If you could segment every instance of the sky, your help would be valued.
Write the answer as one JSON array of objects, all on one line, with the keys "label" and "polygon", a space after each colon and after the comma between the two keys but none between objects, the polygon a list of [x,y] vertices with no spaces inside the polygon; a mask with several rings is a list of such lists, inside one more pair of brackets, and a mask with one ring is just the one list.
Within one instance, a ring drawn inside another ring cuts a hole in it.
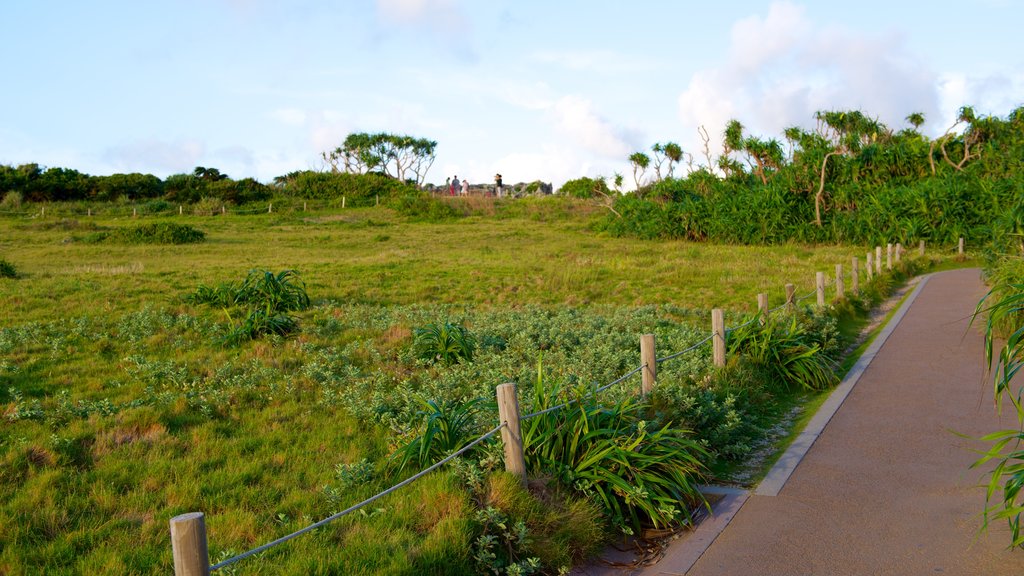
[{"label": "sky", "polygon": [[321,152],[334,149],[352,132],[392,132],[437,140],[437,158],[426,179],[438,183],[453,175],[488,184],[499,171],[506,184],[541,180],[559,185],[570,178],[622,175],[632,182],[628,155],[658,142],[677,141],[699,166],[705,162],[700,127],[709,134],[712,155],[718,151],[725,122],[735,117],[754,135],[778,138],[787,126],[813,127],[815,110],[860,109],[899,130],[913,111],[925,113],[924,132],[934,136],[948,131],[960,106],[972,104],[979,113],[1003,116],[1024,103],[1024,52],[1019,29],[1024,0],[801,2],[796,1],[550,0],[129,0],[4,0],[0,44],[0,164],[38,163],[97,175],[137,171],[162,177],[212,166],[235,178],[253,177],[265,182],[294,170],[324,169]]}]

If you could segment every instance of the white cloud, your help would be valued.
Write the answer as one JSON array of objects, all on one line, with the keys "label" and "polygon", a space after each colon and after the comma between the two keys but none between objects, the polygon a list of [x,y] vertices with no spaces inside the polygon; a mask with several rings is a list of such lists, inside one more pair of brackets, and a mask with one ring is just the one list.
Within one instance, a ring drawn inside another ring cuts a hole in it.
[{"label": "white cloud", "polygon": [[789,125],[813,126],[813,113],[825,109],[859,109],[894,127],[904,126],[904,117],[911,112],[924,112],[930,124],[935,123],[939,104],[936,73],[908,51],[902,38],[896,35],[866,35],[809,21],[802,7],[786,2],[775,2],[765,18],[751,17],[738,21],[733,28],[726,62],[695,73],[678,100],[681,120],[694,136],[689,142],[691,151],[701,146],[695,135],[698,126],[704,125],[710,134],[713,154],[720,152],[721,133],[728,119],[737,118],[754,134],[776,137]]},{"label": "white cloud", "polygon": [[285,108],[272,111],[270,115],[273,119],[288,126],[300,126],[304,125],[307,119],[307,115],[304,110],[292,108]]},{"label": "white cloud", "polygon": [[205,153],[205,144],[197,140],[187,140],[167,141],[155,139],[148,139],[108,148],[104,154],[104,160],[112,165],[116,170],[149,173],[160,175],[192,171],[195,166],[199,165]]},{"label": "white cloud", "polygon": [[594,50],[586,51],[577,50],[573,51],[539,51],[532,54],[530,58],[536,62],[555,65],[569,70],[604,74],[637,73],[656,69],[657,65],[653,60],[640,60],[612,50]]},{"label": "white cloud", "polygon": [[577,96],[568,95],[561,98],[554,104],[552,110],[557,120],[557,128],[575,143],[587,150],[605,157],[619,159],[625,158],[630,153],[630,148],[620,131],[613,127],[610,122],[597,113],[591,101]]},{"label": "white cloud", "polygon": [[427,34],[459,56],[466,59],[475,60],[476,56],[473,48],[472,31],[469,22],[457,0],[376,0],[378,16],[383,23],[400,26]]}]

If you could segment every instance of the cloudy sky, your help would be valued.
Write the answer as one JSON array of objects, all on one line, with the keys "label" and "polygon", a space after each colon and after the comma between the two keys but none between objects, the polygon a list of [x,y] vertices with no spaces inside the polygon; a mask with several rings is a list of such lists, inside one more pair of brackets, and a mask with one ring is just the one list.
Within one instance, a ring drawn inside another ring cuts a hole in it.
[{"label": "cloudy sky", "polygon": [[735,0],[730,2],[667,0],[344,0],[95,0],[4,0],[0,56],[0,164],[37,163],[78,169],[87,173],[147,172],[162,176],[211,165],[236,178],[251,176],[264,181],[294,170],[320,168],[319,155],[356,131],[405,133],[438,141],[438,154],[427,181],[442,182],[448,174],[486,183],[499,171],[507,183],[540,179],[558,184],[570,178],[628,172],[627,154],[670,139],[702,159],[698,127],[703,125],[717,145],[725,122],[734,117],[760,136],[777,136],[788,125],[810,126],[814,110],[859,108],[898,128],[910,112],[924,112],[929,134],[944,133],[959,106],[970,103],[981,113],[1003,116],[1024,102],[1024,57],[1019,28],[1024,12],[1024,0],[935,0],[928,3],[864,0],[855,3]]}]

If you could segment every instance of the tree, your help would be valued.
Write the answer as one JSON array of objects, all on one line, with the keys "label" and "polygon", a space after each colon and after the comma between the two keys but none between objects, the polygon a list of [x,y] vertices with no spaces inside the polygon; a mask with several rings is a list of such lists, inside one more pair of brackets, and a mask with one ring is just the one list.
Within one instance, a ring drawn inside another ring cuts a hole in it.
[{"label": "tree", "polygon": [[856,154],[867,144],[878,141],[881,134],[888,132],[884,125],[858,111],[820,111],[815,114],[818,125],[818,134],[829,149],[825,154],[821,165],[818,191],[815,195],[815,225],[822,227],[821,215],[825,189],[826,171],[829,159],[834,156]]},{"label": "tree", "polygon": [[738,120],[732,119],[727,124],[723,134],[723,153],[718,159],[718,166],[722,171],[726,178],[743,173],[742,165],[732,157],[732,153],[743,149],[743,126]]},{"label": "tree", "polygon": [[919,131],[920,127],[925,123],[925,115],[920,112],[915,112],[910,114],[906,117],[906,121],[913,126],[915,132]]},{"label": "tree", "polygon": [[320,155],[331,167],[332,172],[338,172],[338,166],[340,162],[346,173],[360,174],[375,171],[383,173],[404,182],[410,172],[417,186],[422,187],[427,174],[435,159],[437,142],[424,138],[386,133],[354,133],[348,135],[341,146],[329,152],[324,152]]},{"label": "tree", "polygon": [[642,152],[635,152],[629,156],[629,160],[632,165],[633,169],[634,180],[637,192],[640,191],[642,181],[645,173],[650,164],[650,157]]},{"label": "tree", "polygon": [[663,180],[661,169],[667,162],[665,177],[670,178],[673,176],[675,167],[682,159],[683,155],[683,150],[679,145],[673,142],[667,142],[664,144],[656,143],[651,147],[654,154],[653,163],[657,180]]}]

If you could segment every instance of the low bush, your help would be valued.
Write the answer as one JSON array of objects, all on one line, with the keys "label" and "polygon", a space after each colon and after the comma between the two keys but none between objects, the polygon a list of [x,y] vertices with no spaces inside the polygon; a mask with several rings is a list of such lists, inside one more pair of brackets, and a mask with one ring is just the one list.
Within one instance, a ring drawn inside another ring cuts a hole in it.
[{"label": "low bush", "polygon": [[431,363],[441,363],[447,366],[462,362],[471,362],[476,348],[476,341],[472,334],[464,327],[446,322],[437,324],[430,324],[414,330],[414,348],[417,357]]},{"label": "low bush", "polygon": [[[194,293],[186,296],[185,300],[191,303],[217,306],[223,308],[233,327],[224,339],[226,344],[234,344],[272,334],[285,336],[297,330],[298,321],[290,312],[304,310],[310,306],[310,300],[304,283],[300,280],[296,271],[286,270],[278,273],[262,270],[251,270],[241,283],[223,283],[214,287],[199,285]],[[245,316],[236,323],[233,318],[232,311],[239,308]]]},{"label": "low bush", "polygon": [[415,221],[435,222],[457,218],[461,214],[450,203],[440,200],[422,192],[411,192],[396,197],[388,204],[398,213]]},{"label": "low bush", "polygon": [[534,392],[534,410],[541,412],[570,399],[570,405],[531,418],[522,423],[523,446],[527,468],[535,475],[546,474],[601,505],[611,523],[626,534],[638,533],[645,528],[663,528],[689,522],[692,508],[708,505],[696,487],[705,475],[708,454],[688,431],[668,425],[650,430],[644,415],[650,406],[631,397],[609,406],[603,405],[592,394],[582,395],[547,387],[538,379]]},{"label": "low bush", "polygon": [[816,342],[795,315],[787,319],[774,316],[768,318],[761,324],[762,317],[758,315],[748,324],[732,331],[729,335],[729,351],[734,354],[741,354],[757,364],[766,368],[786,387],[801,387],[808,390],[822,391],[838,382],[835,372],[836,362],[824,352],[820,342]]},{"label": "low bush", "polygon": [[17,271],[14,265],[4,259],[0,259],[0,278],[5,278],[16,279],[18,275]]},{"label": "low bush", "polygon": [[100,230],[90,234],[83,239],[87,243],[93,243],[108,242],[130,244],[186,244],[203,242],[206,236],[204,232],[188,225],[164,222],[157,222],[129,228],[123,228],[108,230]]}]

